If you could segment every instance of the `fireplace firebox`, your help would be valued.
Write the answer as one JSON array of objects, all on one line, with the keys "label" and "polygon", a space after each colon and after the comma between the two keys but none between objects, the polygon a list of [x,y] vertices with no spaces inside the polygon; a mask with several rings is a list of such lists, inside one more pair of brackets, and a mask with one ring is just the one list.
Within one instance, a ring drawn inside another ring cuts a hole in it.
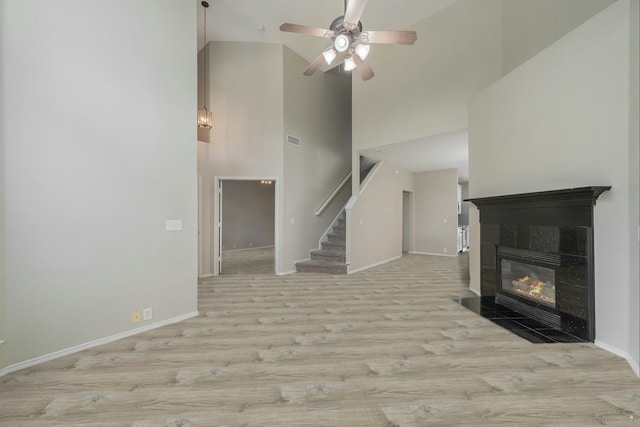
[{"label": "fireplace firebox", "polygon": [[493,197],[468,199],[478,207],[480,214],[480,228],[481,294],[483,298],[491,297],[498,306],[505,307],[543,324],[586,341],[595,341],[595,315],[593,225],[593,209],[599,196],[612,187],[600,186]]},{"label": "fireplace firebox", "polygon": [[552,269],[509,259],[502,259],[500,262],[500,290],[506,293],[510,293],[523,298],[530,299],[535,303],[540,303],[555,308],[556,298],[555,271]]}]

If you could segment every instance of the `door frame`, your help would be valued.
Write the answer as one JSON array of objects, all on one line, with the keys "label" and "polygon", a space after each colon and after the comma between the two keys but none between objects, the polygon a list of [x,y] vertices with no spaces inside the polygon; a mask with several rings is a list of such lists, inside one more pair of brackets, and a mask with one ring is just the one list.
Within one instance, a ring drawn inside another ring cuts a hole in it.
[{"label": "door frame", "polygon": [[281,180],[272,176],[214,176],[214,182],[212,198],[213,205],[212,244],[213,248],[212,255],[213,275],[217,277],[220,273],[220,267],[222,259],[222,238],[221,231],[222,227],[221,208],[220,185],[220,181],[254,181],[269,180],[273,182],[274,188],[275,205],[274,222],[274,241],[275,263],[274,268],[275,274],[281,274],[281,233],[280,229],[281,205]]},{"label": "door frame", "polygon": [[414,214],[413,210],[414,200],[414,193],[411,191],[403,190],[402,193],[402,253],[413,253],[413,222]]},{"label": "door frame", "polygon": [[202,230],[204,214],[203,212],[204,192],[202,179],[202,175],[197,175],[198,207],[197,235],[198,241],[198,276],[199,278],[203,277],[204,273],[203,262],[203,239]]}]

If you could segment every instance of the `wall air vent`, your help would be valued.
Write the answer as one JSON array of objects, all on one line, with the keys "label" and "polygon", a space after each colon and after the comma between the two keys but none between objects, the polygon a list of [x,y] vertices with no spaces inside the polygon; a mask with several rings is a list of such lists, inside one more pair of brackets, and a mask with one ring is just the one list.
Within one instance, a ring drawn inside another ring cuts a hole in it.
[{"label": "wall air vent", "polygon": [[287,135],[287,143],[297,146],[300,146],[300,139],[296,137],[291,135]]}]

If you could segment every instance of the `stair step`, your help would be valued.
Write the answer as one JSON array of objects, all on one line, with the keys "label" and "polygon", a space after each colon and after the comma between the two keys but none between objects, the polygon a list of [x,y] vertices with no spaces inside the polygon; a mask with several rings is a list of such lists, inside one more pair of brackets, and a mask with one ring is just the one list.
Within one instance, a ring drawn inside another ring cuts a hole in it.
[{"label": "stair step", "polygon": [[332,225],[332,232],[327,233],[325,240],[321,242],[321,249],[310,250],[311,260],[296,263],[296,270],[301,273],[308,272],[331,274],[347,274],[346,255],[346,215],[344,211]]},{"label": "stair step", "polygon": [[296,264],[297,273],[298,272],[340,274],[347,274],[347,265],[344,263],[326,261],[314,260],[309,261],[305,261],[297,263]]},{"label": "stair step", "polygon": [[346,248],[346,246],[345,242],[338,242],[325,241],[321,242],[322,249],[325,250],[336,251],[345,252]]},{"label": "stair step", "polygon": [[327,233],[327,238],[329,242],[340,242],[344,243],[346,240],[346,234],[344,233]]},{"label": "stair step", "polygon": [[315,260],[335,262],[346,263],[346,257],[345,252],[341,251],[321,250],[310,250],[311,260]]}]

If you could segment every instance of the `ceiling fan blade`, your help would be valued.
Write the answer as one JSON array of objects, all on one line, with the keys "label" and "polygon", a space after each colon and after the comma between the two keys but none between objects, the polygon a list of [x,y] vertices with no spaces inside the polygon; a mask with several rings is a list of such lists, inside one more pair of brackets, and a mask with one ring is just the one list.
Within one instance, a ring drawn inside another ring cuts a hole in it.
[{"label": "ceiling fan blade", "polygon": [[360,34],[360,39],[363,43],[384,44],[396,44],[413,45],[417,39],[417,35],[415,31],[365,31]]},{"label": "ceiling fan blade", "polygon": [[356,68],[361,76],[362,80],[366,81],[370,79],[375,75],[371,67],[367,61],[362,59],[356,54],[351,56],[356,64]]},{"label": "ceiling fan blade", "polygon": [[324,56],[322,54],[316,58],[307,68],[303,73],[304,75],[309,76],[310,76],[316,72],[325,62]]},{"label": "ceiling fan blade", "polygon": [[335,36],[334,31],[326,29],[319,28],[289,23],[283,23],[280,27],[280,31],[297,33],[314,36],[321,37],[325,37],[330,38]]},{"label": "ceiling fan blade", "polygon": [[[367,0],[349,0],[345,11],[344,20],[344,25],[347,30],[353,29],[357,26],[359,22],[367,2]],[[347,27],[350,26],[350,28]]]}]

